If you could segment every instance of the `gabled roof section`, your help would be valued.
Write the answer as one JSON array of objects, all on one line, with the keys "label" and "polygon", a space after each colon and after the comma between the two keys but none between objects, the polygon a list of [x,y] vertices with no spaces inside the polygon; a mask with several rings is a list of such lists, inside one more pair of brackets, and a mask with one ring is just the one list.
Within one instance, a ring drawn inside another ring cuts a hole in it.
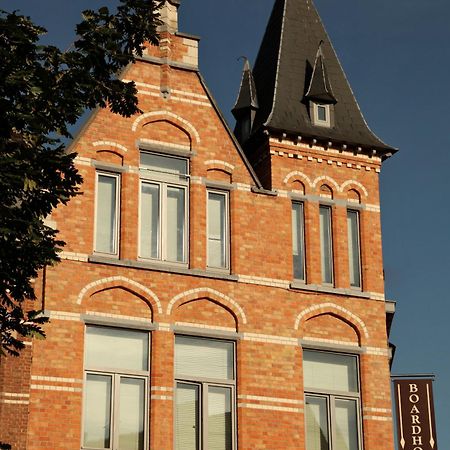
[{"label": "gabled roof section", "polygon": [[248,59],[244,57],[245,60],[239,93],[235,104],[232,111],[233,113],[240,110],[247,109],[258,109],[258,102],[256,93],[256,89],[250,65]]},{"label": "gabled roof section", "polygon": [[[395,151],[395,149],[381,141],[369,128],[363,117],[350,86],[315,7],[311,0],[276,0],[274,5],[257,58],[253,72],[259,103],[253,130],[257,130],[261,128],[295,134],[302,136],[328,140],[373,149],[381,150],[386,153]],[[326,96],[329,103],[335,103],[333,114],[333,126],[329,128],[313,125],[309,113],[309,100],[314,99],[324,101]]]},{"label": "gabled roof section", "polygon": [[335,97],[333,94],[326,68],[322,48],[323,41],[320,41],[315,60],[314,67],[307,93],[305,94],[305,98],[315,101],[326,103],[334,104],[337,102]]}]

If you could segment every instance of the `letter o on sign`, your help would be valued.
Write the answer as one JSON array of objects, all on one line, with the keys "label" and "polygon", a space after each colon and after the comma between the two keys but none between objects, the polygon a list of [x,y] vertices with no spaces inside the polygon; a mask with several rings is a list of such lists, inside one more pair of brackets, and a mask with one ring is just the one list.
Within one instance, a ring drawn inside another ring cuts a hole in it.
[{"label": "letter o on sign", "polygon": [[[412,403],[418,403],[419,399],[419,396],[416,394],[411,394],[409,397],[409,401]],[[420,448],[418,449],[420,450]],[[415,448],[414,450],[416,450]]]}]

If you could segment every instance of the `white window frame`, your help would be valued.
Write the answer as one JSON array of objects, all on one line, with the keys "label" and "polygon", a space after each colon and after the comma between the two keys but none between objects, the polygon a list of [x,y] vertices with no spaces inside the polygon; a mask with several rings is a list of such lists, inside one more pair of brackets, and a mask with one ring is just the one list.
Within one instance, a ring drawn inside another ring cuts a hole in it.
[{"label": "white window frame", "polygon": [[[334,273],[334,250],[333,245],[334,247],[333,234],[333,215],[332,206],[325,204],[319,204],[319,222],[320,220],[320,212],[321,208],[329,210],[329,239],[330,243],[329,248],[329,257],[330,263],[331,281],[324,281],[324,277],[323,268],[325,256],[320,248],[321,266],[321,270],[322,284],[328,286],[334,285],[335,274]],[[322,242],[323,238],[322,231],[320,228],[320,221],[319,223],[320,245],[322,248]]]},{"label": "white window frame", "polygon": [[[230,198],[229,193],[230,192],[207,188],[207,208],[206,206],[207,213],[207,222],[206,220],[207,227],[207,231],[206,235],[207,239],[207,268],[212,270],[221,271],[230,271],[230,210],[229,206]],[[225,265],[220,267],[216,266],[211,266],[209,263],[209,243],[210,239],[209,230],[209,195],[210,193],[223,196],[225,200],[224,202],[225,206],[224,215],[224,224],[225,228],[224,233],[224,240],[223,247],[225,258]]]},{"label": "white window frame", "polygon": [[[144,450],[148,450],[149,446],[149,411],[150,375],[151,353],[151,333],[142,329],[137,330],[118,326],[116,327],[91,324],[85,326],[84,335],[84,342],[86,342],[86,332],[88,327],[98,327],[111,329],[137,331],[148,334],[148,341],[147,370],[144,371],[119,368],[116,369],[97,366],[89,366],[84,362],[83,391],[82,420],[81,433],[81,450],[119,450],[118,422],[119,420],[119,400],[120,390],[119,392],[121,378],[128,378],[144,380],[144,416],[143,420],[144,424]],[[84,446],[85,407],[87,384],[87,377],[91,374],[111,377],[111,396],[110,433],[110,445],[107,449]]]},{"label": "white window frame", "polygon": [[[291,207],[291,217],[292,227],[295,224],[292,222],[294,205],[300,205],[301,209],[301,234],[300,238],[302,262],[303,266],[303,278],[297,278],[295,275],[295,266],[294,253],[293,256],[293,277],[294,279],[302,282],[306,282],[306,257],[305,252],[306,248],[305,243],[305,213],[304,202],[298,201],[293,201]],[[294,231],[292,228],[292,246],[294,246]],[[297,235],[299,231],[297,228]]]},{"label": "white window frame", "polygon": [[231,431],[232,435],[232,450],[237,450],[237,413],[236,408],[237,404],[236,387],[236,380],[237,376],[236,369],[236,342],[231,340],[178,334],[175,336],[184,336],[201,340],[228,342],[233,344],[233,373],[234,377],[232,380],[208,378],[209,377],[193,377],[183,374],[175,374],[174,387],[174,450],[176,447],[176,425],[175,427],[177,385],[178,383],[198,386],[199,392],[198,415],[198,421],[200,430],[198,434],[199,444],[197,450],[208,450],[207,446],[208,406],[208,386],[229,388],[231,391],[231,403],[232,427]]},{"label": "white window frame", "polygon": [[[361,290],[362,288],[362,276],[361,253],[361,240],[360,217],[360,212],[354,209],[348,208],[347,210],[347,214],[352,213],[356,215],[356,229],[357,245],[357,249],[358,261],[357,259],[359,278],[359,284],[353,284],[352,285],[350,281],[351,288]],[[348,242],[349,270],[351,270],[350,263],[350,241]],[[350,237],[350,230],[348,230],[348,237]]]},{"label": "white window frame", "polygon": [[[95,254],[118,258],[119,256],[120,217],[121,213],[121,201],[120,197],[121,187],[121,178],[120,174],[97,170],[96,173],[95,183],[94,226],[94,235],[93,246]],[[99,179],[100,176],[110,177],[116,179],[116,190],[115,194],[116,200],[116,212],[114,221],[115,233],[113,242],[114,252],[110,253],[97,250],[97,236],[98,214],[97,215],[99,197],[98,193]]]},{"label": "white window frame", "polygon": [[335,400],[346,400],[355,401],[356,405],[358,450],[363,450],[362,431],[361,390],[361,376],[359,356],[355,354],[340,352],[324,351],[311,348],[305,348],[302,350],[312,352],[330,354],[334,354],[351,357],[355,358],[356,366],[357,386],[358,390],[357,392],[337,391],[312,388],[304,385],[305,418],[305,446],[306,450],[306,436],[307,432],[306,413],[306,405],[307,397],[322,398],[326,399],[327,407],[327,416],[329,439],[329,448],[326,450],[333,450],[333,443],[336,434],[335,427]]},{"label": "white window frame", "polygon": [[[140,168],[139,197],[138,241],[138,259],[145,261],[155,261],[166,264],[187,267],[188,263],[189,247],[189,175],[189,160],[186,158],[169,155],[162,153],[140,150],[140,153],[151,153],[166,158],[171,158],[186,161],[187,173],[182,175],[169,173],[160,171],[154,171],[150,169]],[[146,183],[159,186],[159,215],[158,256],[155,258],[142,256],[141,247],[141,228],[142,210],[141,206],[142,198],[142,185]],[[184,190],[184,230],[183,261],[172,261],[167,258],[167,188],[171,187]]]},{"label": "white window frame", "polygon": [[[327,104],[312,102],[313,104],[313,119],[314,125],[319,126],[321,126],[330,128],[331,126],[331,108],[329,104]],[[325,109],[326,119],[327,120],[321,120],[319,117],[319,107],[323,107]]]}]

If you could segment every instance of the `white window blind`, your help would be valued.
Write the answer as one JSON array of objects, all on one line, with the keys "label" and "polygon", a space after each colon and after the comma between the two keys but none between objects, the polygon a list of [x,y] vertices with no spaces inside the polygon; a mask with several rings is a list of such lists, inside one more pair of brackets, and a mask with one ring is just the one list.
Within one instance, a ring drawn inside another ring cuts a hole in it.
[{"label": "white window blind", "polygon": [[349,262],[350,284],[353,287],[361,287],[360,264],[360,254],[359,231],[359,216],[357,211],[348,210],[347,213],[348,246]]},{"label": "white window blind", "polygon": [[320,206],[320,234],[321,256],[322,283],[333,283],[333,260],[332,241],[331,218],[331,208],[326,206]]},{"label": "white window blind", "polygon": [[227,268],[227,256],[226,258],[227,241],[226,237],[227,231],[227,221],[226,217],[227,209],[226,207],[227,195],[223,193],[212,192],[208,192],[208,266],[210,267],[223,268]]},{"label": "white window blind", "polygon": [[121,377],[120,382],[119,409],[119,446],[120,450],[144,450],[144,421],[145,413],[144,409],[145,405],[145,380],[136,378]]},{"label": "white window blind", "polygon": [[197,377],[215,379],[224,379],[229,380],[234,378],[234,347],[232,342],[195,338],[184,336],[176,336],[175,355],[175,369],[177,377],[182,376],[189,376],[189,378],[193,378]]},{"label": "white window blind", "polygon": [[293,256],[294,279],[303,280],[305,279],[304,254],[304,221],[303,204],[295,202],[292,205],[292,234]]},{"label": "white window blind", "polygon": [[95,240],[95,251],[103,253],[117,254],[117,225],[118,221],[117,196],[117,189],[118,177],[113,175],[98,174],[97,185],[96,231]]},{"label": "white window blind", "polygon": [[140,256],[146,258],[158,258],[160,253],[159,247],[160,235],[160,185],[142,182],[141,187],[140,232]]},{"label": "white window blind", "polygon": [[185,260],[184,254],[185,242],[184,244],[185,234],[185,190],[181,188],[167,187],[167,211],[166,230],[167,260],[171,261],[182,262]]},{"label": "white window blind", "polygon": [[306,438],[306,450],[329,450],[329,438],[327,406],[327,399],[323,397],[306,396],[305,403]]},{"label": "white window blind", "polygon": [[335,401],[335,429],[336,429],[333,449],[340,450],[358,450],[357,403],[355,400],[337,399]]},{"label": "white window blind", "polygon": [[197,450],[199,447],[199,439],[200,433],[198,412],[199,410],[199,391],[200,387],[197,385],[178,382],[176,392],[175,428],[176,442],[176,450]]},{"label": "white window blind", "polygon": [[231,398],[232,392],[230,388],[215,386],[208,386],[208,450],[232,450],[232,409]]},{"label": "white window blind", "polygon": [[110,437],[111,431],[110,427],[111,409],[111,395],[112,377],[104,375],[88,374],[86,379],[84,412],[85,416],[84,427],[84,445],[87,447],[103,449],[110,448]]},{"label": "white window blind", "polygon": [[164,173],[183,175],[187,174],[187,160],[185,159],[161,155],[153,153],[141,152],[140,155],[140,168],[154,171]]},{"label": "white window blind", "polygon": [[311,388],[331,391],[354,392],[358,392],[357,362],[356,357],[332,353],[303,350],[303,360],[304,382],[305,389]]},{"label": "white window blind", "polygon": [[107,368],[124,369],[138,371],[144,371],[148,370],[148,333],[144,332],[113,328],[91,326],[86,329],[85,354],[85,365],[91,368]]}]

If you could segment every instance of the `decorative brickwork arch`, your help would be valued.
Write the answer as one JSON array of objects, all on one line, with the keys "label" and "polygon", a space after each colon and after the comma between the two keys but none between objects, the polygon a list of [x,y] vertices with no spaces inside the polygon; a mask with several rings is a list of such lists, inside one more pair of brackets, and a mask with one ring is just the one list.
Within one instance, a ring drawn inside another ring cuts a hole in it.
[{"label": "decorative brickwork arch", "polygon": [[196,299],[206,298],[224,307],[233,313],[239,323],[246,324],[247,320],[245,313],[241,306],[234,300],[228,296],[216,290],[206,287],[200,287],[183,292],[172,298],[168,305],[166,313],[169,317],[171,315],[173,309],[176,304],[181,305]]},{"label": "decorative brickwork arch", "polygon": [[341,191],[339,184],[332,178],[328,176],[319,176],[313,181],[312,186],[313,188],[317,188],[320,182],[320,186],[323,184],[332,184],[335,188],[337,193]]},{"label": "decorative brickwork arch", "polygon": [[307,175],[300,171],[293,171],[289,173],[288,173],[284,179],[283,181],[286,185],[289,182],[293,182],[298,180],[301,181],[306,187],[306,183],[310,188],[313,188],[313,184],[310,179]]},{"label": "decorative brickwork arch", "polygon": [[153,309],[156,309],[159,314],[163,312],[160,300],[151,290],[139,283],[123,276],[112,276],[92,282],[85,286],[80,292],[77,299],[77,304],[81,305],[83,301],[91,296],[95,293],[106,289],[119,287],[130,291],[147,300]]},{"label": "decorative brickwork arch", "polygon": [[348,187],[352,187],[356,186],[358,189],[354,189],[358,192],[362,191],[364,193],[365,197],[368,197],[368,192],[366,188],[359,182],[355,180],[347,180],[341,185],[340,190],[341,192],[345,192],[343,191]]},{"label": "decorative brickwork arch", "polygon": [[173,113],[169,111],[165,111],[154,111],[145,113],[136,118],[132,125],[132,131],[136,132],[138,128],[141,124],[163,120],[166,120],[173,123],[181,129],[186,131],[191,138],[195,138],[196,143],[199,144],[200,142],[200,137],[198,132],[194,126],[188,121],[180,116]]},{"label": "decorative brickwork arch", "polygon": [[128,151],[126,147],[121,144],[111,141],[96,141],[92,143],[93,148],[94,147],[101,147],[101,149],[108,150],[119,153],[119,154],[126,153]]},{"label": "decorative brickwork arch", "polygon": [[361,340],[361,344],[365,343],[369,338],[369,333],[366,324],[356,315],[342,306],[329,302],[311,306],[302,311],[297,317],[294,326],[295,330],[299,330],[306,321],[316,316],[327,314],[331,314],[347,322],[356,330],[359,335]]},{"label": "decorative brickwork arch", "polygon": [[205,165],[208,166],[208,170],[215,169],[221,170],[227,173],[232,174],[235,168],[235,166],[225,161],[221,160],[209,160],[204,162]]}]

